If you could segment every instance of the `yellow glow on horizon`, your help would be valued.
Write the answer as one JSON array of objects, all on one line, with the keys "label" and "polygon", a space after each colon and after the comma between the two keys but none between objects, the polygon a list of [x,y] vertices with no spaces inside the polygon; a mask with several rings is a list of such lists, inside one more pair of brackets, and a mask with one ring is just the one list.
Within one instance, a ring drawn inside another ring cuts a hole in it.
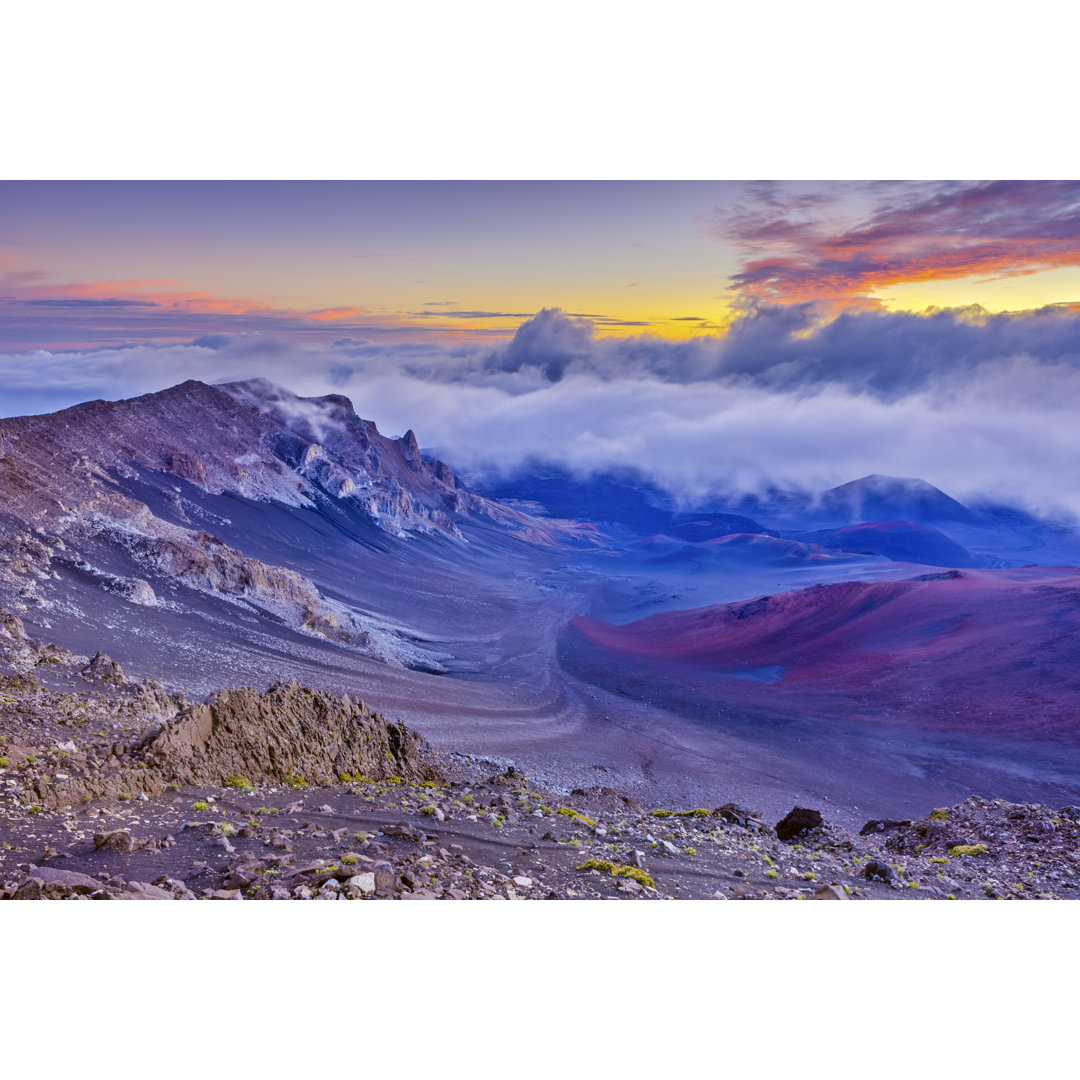
[{"label": "yellow glow on horizon", "polygon": [[961,279],[928,281],[892,286],[882,290],[878,297],[889,311],[923,311],[929,307],[966,307],[976,303],[991,312],[1031,310],[1053,304],[1074,303],[1080,301],[1080,268],[1066,267],[1021,276],[987,280],[983,275]]}]

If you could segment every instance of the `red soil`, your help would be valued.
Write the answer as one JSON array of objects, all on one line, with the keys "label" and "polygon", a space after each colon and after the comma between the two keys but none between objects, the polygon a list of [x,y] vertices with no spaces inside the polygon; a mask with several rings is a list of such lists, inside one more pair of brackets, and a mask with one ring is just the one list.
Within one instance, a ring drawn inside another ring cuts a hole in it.
[{"label": "red soil", "polygon": [[684,695],[688,689],[710,699],[804,715],[884,720],[934,728],[1077,741],[1080,737],[1080,569],[1035,567],[1018,570],[980,571],[925,576],[923,580],[823,585],[739,603],[657,615],[619,627],[581,616],[571,623],[589,642],[640,671],[643,665]]}]

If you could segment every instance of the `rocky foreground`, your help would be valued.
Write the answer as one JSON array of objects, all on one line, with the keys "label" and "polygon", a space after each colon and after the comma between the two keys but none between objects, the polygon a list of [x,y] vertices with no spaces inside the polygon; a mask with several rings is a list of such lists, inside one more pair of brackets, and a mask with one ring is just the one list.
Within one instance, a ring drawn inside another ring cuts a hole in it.
[{"label": "rocky foreground", "polygon": [[288,683],[266,691],[228,690],[195,704],[148,681],[132,681],[106,656],[85,657],[27,639],[19,619],[4,611],[0,623],[0,899],[1071,899],[1080,865],[1080,810],[974,798],[916,820],[868,822],[857,836],[829,822],[813,807],[795,808],[777,823],[733,803],[717,807],[645,807],[605,786],[563,791],[534,782],[507,759],[435,754],[415,733],[358,703]]}]

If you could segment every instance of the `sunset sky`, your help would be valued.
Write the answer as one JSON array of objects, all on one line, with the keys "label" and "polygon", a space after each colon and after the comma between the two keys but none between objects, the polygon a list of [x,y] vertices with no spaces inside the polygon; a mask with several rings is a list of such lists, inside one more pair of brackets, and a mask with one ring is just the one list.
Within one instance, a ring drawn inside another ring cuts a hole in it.
[{"label": "sunset sky", "polygon": [[679,498],[777,484],[818,490],[870,473],[921,477],[954,494],[1000,498],[1080,518],[1080,182],[413,182],[14,182],[0,184],[0,416],[52,411],[94,398],[132,397],[194,378],[210,383],[263,376],[302,395],[345,394],[388,435],[409,429],[458,469],[508,469],[537,458],[584,472],[625,464],[644,470]]},{"label": "sunset sky", "polygon": [[1080,302],[1080,184],[1073,182],[378,182],[11,182],[0,184],[0,347],[7,351],[82,347],[138,341],[180,342],[211,333],[272,333],[319,342],[346,336],[380,341],[481,340],[511,336],[520,323],[545,307],[590,320],[597,336],[655,335],[672,340],[721,332],[739,305],[819,301],[821,319],[845,310],[912,311],[977,304],[995,313]]}]

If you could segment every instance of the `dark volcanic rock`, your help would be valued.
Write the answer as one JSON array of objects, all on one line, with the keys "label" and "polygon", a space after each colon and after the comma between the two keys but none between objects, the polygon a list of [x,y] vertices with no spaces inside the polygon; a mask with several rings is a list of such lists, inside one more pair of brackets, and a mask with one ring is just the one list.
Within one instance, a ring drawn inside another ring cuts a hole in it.
[{"label": "dark volcanic rock", "polygon": [[896,874],[890,865],[878,860],[871,860],[863,867],[862,876],[871,881],[879,881],[887,883],[891,883],[896,880]]},{"label": "dark volcanic rock", "polygon": [[883,819],[881,820],[873,820],[866,822],[861,829],[859,835],[864,836],[876,833],[881,833],[909,826],[911,825],[911,820],[898,821],[900,820]]},{"label": "dark volcanic rock", "polygon": [[776,826],[776,835],[782,841],[786,841],[806,831],[818,828],[823,824],[823,818],[819,811],[795,806]]}]

